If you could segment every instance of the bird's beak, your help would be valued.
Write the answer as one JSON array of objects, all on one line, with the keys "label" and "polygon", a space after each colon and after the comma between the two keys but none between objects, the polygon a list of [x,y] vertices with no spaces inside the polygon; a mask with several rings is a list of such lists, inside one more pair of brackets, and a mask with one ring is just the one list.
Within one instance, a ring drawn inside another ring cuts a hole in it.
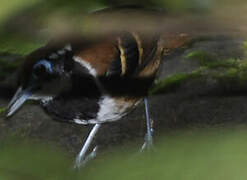
[{"label": "bird's beak", "polygon": [[12,99],[9,104],[8,104],[6,117],[9,117],[15,113],[25,102],[31,95],[31,91],[27,89],[23,90],[22,86],[21,88],[20,86]]}]

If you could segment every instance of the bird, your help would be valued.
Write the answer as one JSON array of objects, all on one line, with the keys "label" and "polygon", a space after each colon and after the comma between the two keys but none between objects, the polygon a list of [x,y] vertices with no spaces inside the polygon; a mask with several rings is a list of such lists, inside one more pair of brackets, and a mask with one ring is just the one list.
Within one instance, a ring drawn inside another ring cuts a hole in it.
[{"label": "bird", "polygon": [[[25,57],[25,61],[19,70],[18,88],[14,96],[7,107],[7,117],[12,116],[27,100],[35,100],[39,101],[41,106],[52,119],[63,122],[85,125],[90,124],[94,125],[76,159],[75,167],[78,168],[86,164],[88,161],[96,156],[97,146],[93,148],[92,152],[87,154],[90,146],[100,127],[105,123],[117,121],[134,110],[141,101],[144,100],[146,116],[147,132],[142,149],[143,150],[152,146],[152,134],[153,130],[149,115],[148,94],[150,88],[153,84],[159,70],[164,50],[164,42],[160,34],[156,33],[147,36],[146,33],[124,29],[115,31],[100,33],[92,37],[88,37],[84,35],[79,35],[53,40],[43,47],[36,50]],[[102,14],[100,11],[96,14]],[[107,12],[110,10],[102,10]]]}]

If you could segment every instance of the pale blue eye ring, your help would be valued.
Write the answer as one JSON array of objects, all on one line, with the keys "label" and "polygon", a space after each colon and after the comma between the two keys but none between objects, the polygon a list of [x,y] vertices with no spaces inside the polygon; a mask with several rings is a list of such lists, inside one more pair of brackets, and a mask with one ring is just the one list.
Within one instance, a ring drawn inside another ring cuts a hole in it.
[{"label": "pale blue eye ring", "polygon": [[49,73],[52,73],[53,72],[51,63],[49,61],[45,60],[43,60],[39,61],[39,62],[35,64],[33,68],[35,69],[40,66],[43,65]]}]

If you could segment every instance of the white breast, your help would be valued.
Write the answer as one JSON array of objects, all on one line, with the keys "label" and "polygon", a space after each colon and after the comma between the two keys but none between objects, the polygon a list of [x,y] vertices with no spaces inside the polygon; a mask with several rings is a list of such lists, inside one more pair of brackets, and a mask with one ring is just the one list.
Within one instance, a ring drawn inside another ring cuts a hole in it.
[{"label": "white breast", "polygon": [[126,114],[126,110],[128,107],[127,103],[125,106],[124,106],[120,108],[113,98],[109,96],[103,96],[99,103],[100,108],[98,114],[97,112],[97,117],[98,121],[102,122],[111,121],[115,121],[119,119]]},{"label": "white breast", "polygon": [[99,110],[95,119],[85,120],[75,119],[74,122],[78,124],[92,124],[109,122],[116,121],[120,119],[124,116],[129,113],[131,109],[137,105],[139,101],[137,102],[128,102],[120,101],[112,97],[106,95],[102,97],[99,102]]}]

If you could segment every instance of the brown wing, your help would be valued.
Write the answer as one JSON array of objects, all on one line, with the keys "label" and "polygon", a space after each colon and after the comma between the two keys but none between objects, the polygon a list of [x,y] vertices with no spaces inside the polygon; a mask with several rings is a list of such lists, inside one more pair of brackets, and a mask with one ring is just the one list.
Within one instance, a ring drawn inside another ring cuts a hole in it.
[{"label": "brown wing", "polygon": [[155,74],[159,66],[161,57],[162,50],[162,46],[157,36],[148,37],[139,33],[133,32],[125,32],[112,36],[105,37],[103,40],[98,41],[86,48],[85,47],[77,53],[75,55],[88,62],[97,72],[99,76],[105,75],[110,76],[124,76],[128,77],[133,76],[150,76]]},{"label": "brown wing", "polygon": [[115,45],[115,39],[111,37],[105,39],[103,39],[90,45],[86,47],[84,47],[76,53],[75,52],[75,56],[79,56],[82,60],[87,61],[96,71],[99,76],[106,74],[107,71],[112,63],[114,59],[118,54],[118,50]]}]

